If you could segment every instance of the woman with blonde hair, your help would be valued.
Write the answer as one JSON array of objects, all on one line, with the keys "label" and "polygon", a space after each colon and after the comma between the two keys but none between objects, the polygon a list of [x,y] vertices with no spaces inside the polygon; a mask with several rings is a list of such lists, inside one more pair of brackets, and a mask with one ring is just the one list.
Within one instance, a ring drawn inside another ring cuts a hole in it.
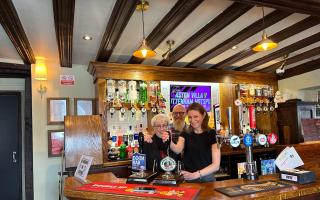
[{"label": "woman with blonde hair", "polygon": [[144,142],[143,147],[143,153],[146,154],[147,166],[145,167],[149,170],[153,170],[153,163],[155,162],[157,166],[157,170],[161,173],[160,165],[160,160],[167,156],[169,149],[169,156],[176,160],[177,156],[174,152],[170,150],[169,146],[169,142],[165,142],[168,141],[162,139],[164,134],[169,136],[168,130],[168,126],[170,121],[168,116],[164,114],[158,114],[153,117],[151,121],[151,126],[152,124],[154,134],[151,138],[152,140],[148,142]]}]

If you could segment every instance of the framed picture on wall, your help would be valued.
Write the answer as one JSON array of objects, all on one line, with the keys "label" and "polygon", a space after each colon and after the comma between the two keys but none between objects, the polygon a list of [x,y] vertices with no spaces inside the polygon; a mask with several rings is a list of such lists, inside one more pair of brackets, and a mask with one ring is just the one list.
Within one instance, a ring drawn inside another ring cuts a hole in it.
[{"label": "framed picture on wall", "polygon": [[69,98],[47,98],[47,124],[50,125],[59,124],[63,124],[64,122],[64,116],[69,115]]},{"label": "framed picture on wall", "polygon": [[48,130],[48,157],[58,157],[62,155],[62,151],[64,148],[64,130]]},{"label": "framed picture on wall", "polygon": [[74,101],[74,114],[77,115],[95,115],[97,113],[96,110],[96,102],[97,102],[95,98],[75,98]]},{"label": "framed picture on wall", "polygon": [[318,91],[317,94],[317,103],[315,113],[315,118],[320,118],[320,91]]}]

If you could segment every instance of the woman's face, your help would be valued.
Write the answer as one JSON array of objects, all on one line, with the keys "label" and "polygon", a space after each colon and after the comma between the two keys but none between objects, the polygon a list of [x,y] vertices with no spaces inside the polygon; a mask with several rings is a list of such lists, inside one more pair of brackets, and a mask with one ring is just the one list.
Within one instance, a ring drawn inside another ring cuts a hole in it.
[{"label": "woman's face", "polygon": [[204,115],[202,115],[199,111],[195,110],[189,110],[187,114],[188,114],[188,119],[190,124],[193,128],[193,129],[197,130],[201,130],[201,126],[204,119]]},{"label": "woman's face", "polygon": [[154,127],[153,127],[155,132],[157,135],[157,136],[161,137],[163,132],[166,131],[167,131],[168,127],[168,123],[164,120],[159,120],[155,122]]}]

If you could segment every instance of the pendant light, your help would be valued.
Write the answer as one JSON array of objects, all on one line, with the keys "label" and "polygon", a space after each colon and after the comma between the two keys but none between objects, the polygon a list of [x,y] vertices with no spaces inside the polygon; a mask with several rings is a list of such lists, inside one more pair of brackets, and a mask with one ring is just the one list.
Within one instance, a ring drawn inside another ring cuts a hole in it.
[{"label": "pendant light", "polygon": [[133,53],[133,56],[144,59],[150,57],[152,57],[156,55],[155,51],[149,48],[146,42],[144,26],[144,11],[148,9],[149,7],[149,3],[146,1],[139,1],[136,7],[136,10],[140,11],[141,9],[142,17],[142,26],[143,38],[142,43],[138,49]]},{"label": "pendant light", "polygon": [[270,50],[277,47],[278,45],[278,44],[274,42],[270,39],[267,36],[266,31],[265,33],[264,16],[265,18],[264,13],[264,9],[262,5],[262,11],[263,15],[262,22],[263,28],[262,39],[256,46],[252,48],[253,51],[257,51],[257,52]]}]

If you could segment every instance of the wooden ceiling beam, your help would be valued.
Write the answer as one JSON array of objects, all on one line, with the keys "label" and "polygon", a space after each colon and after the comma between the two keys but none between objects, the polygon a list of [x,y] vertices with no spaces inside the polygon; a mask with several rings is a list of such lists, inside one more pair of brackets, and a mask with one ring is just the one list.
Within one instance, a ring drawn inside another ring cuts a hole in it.
[{"label": "wooden ceiling beam", "polygon": [[204,63],[224,52],[230,49],[234,46],[255,34],[261,31],[266,27],[268,27],[291,15],[291,13],[277,10],[267,15],[264,19],[264,26],[262,26],[263,22],[263,19],[261,19],[252,24],[236,34],[230,38],[226,40],[197,58],[188,64],[187,67],[192,66],[199,66]]},{"label": "wooden ceiling beam", "polygon": [[[152,50],[156,49],[161,42],[171,33],[172,33],[179,24],[195,9],[204,1],[202,0],[179,0],[174,6],[165,16],[160,22],[147,37],[146,40],[148,45]],[[139,64],[141,63],[145,60],[143,59],[132,56],[128,62],[128,63],[135,64]]]},{"label": "wooden ceiling beam", "polygon": [[0,76],[1,78],[16,77],[22,78],[25,77],[30,77],[31,73],[31,65],[29,64],[24,64],[6,63],[0,62]]},{"label": "wooden ceiling beam", "polygon": [[75,0],[52,0],[53,6],[54,19],[56,36],[57,43],[58,47],[60,63],[61,67],[66,67],[71,68],[72,66],[72,58],[73,36],[74,15],[75,5]]},{"label": "wooden ceiling beam", "polygon": [[283,67],[284,67],[291,64],[304,60],[310,58],[314,56],[320,55],[320,47],[317,47],[312,49],[297,55],[289,58],[284,61],[281,61],[271,65],[265,68],[256,71],[254,72],[270,73],[274,73],[276,69],[277,69],[283,65]]},{"label": "wooden ceiling beam", "polygon": [[35,63],[35,58],[30,44],[24,30],[15,8],[11,0],[1,0],[0,3],[0,21],[3,28],[13,44],[24,63],[28,64],[32,64]]},{"label": "wooden ceiling beam", "polygon": [[269,54],[265,56],[253,61],[246,64],[238,68],[236,68],[236,70],[241,71],[247,71],[266,63],[275,59],[291,53],[312,44],[320,41],[320,32],[319,32],[315,34],[285,47],[279,50]]},{"label": "wooden ceiling beam", "polygon": [[110,58],[114,49],[118,42],[123,32],[131,17],[135,10],[138,0],[117,0],[113,9],[105,31],[104,33],[96,59],[98,61],[107,62]]},{"label": "wooden ceiling beam", "polygon": [[320,16],[320,11],[319,13],[320,7],[320,2],[316,0],[299,0],[297,1],[287,0],[240,0],[232,0],[234,1],[243,3],[247,3],[251,5],[255,5],[269,7],[280,10],[291,12],[306,14],[314,16]]},{"label": "wooden ceiling beam", "polygon": [[172,65],[184,56],[201,44],[207,40],[227,26],[246,12],[254,6],[249,6],[245,4],[238,3],[234,3],[225,10],[218,16],[212,20],[205,26],[202,28],[192,36],[174,50],[170,55],[170,60],[163,60],[157,65],[160,66],[168,66]]},{"label": "wooden ceiling beam", "polygon": [[[269,38],[278,43],[296,34],[306,30],[307,29],[319,24],[320,22],[320,18],[316,17],[310,16],[296,23],[270,36],[269,37]],[[250,47],[226,59],[210,67],[212,70],[213,68],[220,69],[224,69],[239,61],[244,59],[256,53],[258,53],[252,50],[252,48],[258,43],[254,44]]]},{"label": "wooden ceiling beam", "polygon": [[314,60],[304,63],[292,68],[285,70],[285,72],[283,76],[279,77],[279,80],[295,76],[305,73],[315,70],[320,69],[320,58]]}]

